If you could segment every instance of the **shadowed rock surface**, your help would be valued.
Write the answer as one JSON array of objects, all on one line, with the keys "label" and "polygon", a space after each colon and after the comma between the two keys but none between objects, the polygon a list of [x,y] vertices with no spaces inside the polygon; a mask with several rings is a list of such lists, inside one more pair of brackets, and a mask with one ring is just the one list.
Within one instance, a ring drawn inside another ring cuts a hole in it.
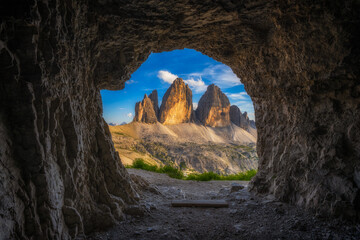
[{"label": "shadowed rock surface", "polygon": [[158,99],[158,95],[157,90],[153,90],[151,94],[149,96],[150,100],[151,99],[154,109],[157,119],[159,116],[159,110]]},{"label": "shadowed rock surface", "polygon": [[234,105],[232,105],[231,104],[229,113],[230,117],[230,121],[232,122],[236,125],[240,127],[241,125],[240,117],[242,113],[241,112],[238,106]]},{"label": "shadowed rock surface", "polygon": [[157,104],[157,96],[156,94],[156,99],[153,91],[151,95],[153,99],[149,98],[146,94],[141,102],[137,102],[135,106],[135,116],[133,121],[139,122],[150,123],[156,123],[157,121],[156,105],[155,104],[154,106],[155,100]]},{"label": "shadowed rock surface", "polygon": [[[357,240],[360,233],[360,224],[350,224],[339,219],[325,219],[317,218],[310,212],[299,207],[277,201],[273,196],[269,195],[264,199],[248,191],[248,182],[242,181],[211,181],[207,182],[197,181],[187,181],[170,178],[166,175],[137,169],[129,169],[129,173],[141,192],[141,203],[149,210],[141,219],[133,217],[128,218],[119,225],[105,233],[95,234],[87,238],[87,240],[114,239],[128,239],[135,240],[152,239],[156,240],[181,239],[191,240],[208,239],[225,240],[244,239],[265,240],[274,239],[297,240],[332,239],[342,239]],[[207,208],[187,207],[179,208],[171,207],[171,201],[184,200],[227,200],[229,208]]]},{"label": "shadowed rock surface", "polygon": [[159,121],[164,124],[176,124],[189,122],[193,121],[192,91],[184,82],[181,78],[177,78],[167,90],[163,97],[159,115]]},{"label": "shadowed rock surface", "polygon": [[254,120],[250,120],[247,115],[247,112],[241,113],[241,111],[236,105],[232,105],[230,108],[230,120],[236,125],[248,131],[251,131],[251,128],[256,129],[255,121]]},{"label": "shadowed rock surface", "polygon": [[146,60],[150,53],[186,48],[193,48],[229,66],[241,80],[254,103],[258,136],[259,172],[249,187],[251,191],[263,194],[273,194],[277,199],[313,209],[320,215],[342,216],[356,220],[360,220],[360,72],[360,34],[360,13],[358,0],[312,2],[296,0],[291,2],[273,1],[181,1],[95,1],[18,0],[9,2],[1,1],[0,56],[0,154],[0,190],[2,202],[0,209],[1,238],[64,239],[106,228],[124,217],[127,208],[136,202],[136,194],[130,178],[116,154],[107,127],[102,118],[100,89],[122,89],[132,73]]},{"label": "shadowed rock surface", "polygon": [[200,99],[198,103],[198,106],[196,110],[196,116],[199,121],[205,126],[218,127],[224,127],[230,125],[230,117],[229,113],[230,109],[230,103],[227,97],[220,89],[220,88],[213,84],[208,86],[207,90],[204,94]]}]

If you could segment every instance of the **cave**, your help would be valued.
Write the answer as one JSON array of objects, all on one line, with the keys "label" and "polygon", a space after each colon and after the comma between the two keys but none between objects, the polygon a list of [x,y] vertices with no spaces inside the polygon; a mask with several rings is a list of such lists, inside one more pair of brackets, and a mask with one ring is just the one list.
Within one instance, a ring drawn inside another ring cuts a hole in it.
[{"label": "cave", "polygon": [[360,221],[360,62],[359,53],[360,5],[358,1],[233,1],[217,0],[195,1],[131,1],[109,0],[87,1],[16,0],[0,3],[1,14],[0,43],[0,105],[0,191],[1,195],[0,216],[0,230],[2,238],[41,239],[67,239],[91,232],[105,229],[122,220],[126,213],[136,208],[139,197],[127,172],[121,164],[113,146],[108,128],[102,117],[100,89],[121,90],[132,73],[146,60],[150,53],[187,48],[195,49],[229,66],[241,79],[254,103],[258,133],[259,172],[251,184],[251,191],[260,194],[272,194],[280,200],[312,210],[319,215],[343,218]]}]

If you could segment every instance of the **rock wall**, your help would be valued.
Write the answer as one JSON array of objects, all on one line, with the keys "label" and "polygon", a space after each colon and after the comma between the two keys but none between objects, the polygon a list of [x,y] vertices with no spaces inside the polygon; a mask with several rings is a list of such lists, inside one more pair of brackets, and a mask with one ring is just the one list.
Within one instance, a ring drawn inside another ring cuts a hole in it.
[{"label": "rock wall", "polygon": [[137,203],[138,197],[131,184],[131,180],[114,149],[108,127],[102,117],[101,97],[93,74],[91,58],[93,49],[90,48],[91,32],[87,27],[86,6],[79,3],[68,1],[35,1],[32,6],[29,1],[12,1],[7,7],[7,12],[1,5],[0,50],[0,176],[0,239],[68,239],[95,231],[106,229],[124,218],[124,213]]},{"label": "rock wall", "polygon": [[123,211],[136,202],[136,195],[127,172],[120,163],[103,120],[99,89],[122,89],[132,73],[146,60],[150,53],[185,48],[193,48],[231,67],[241,79],[254,103],[258,133],[259,172],[251,184],[252,191],[265,194],[272,193],[279,199],[310,208],[323,215],[339,215],[359,220],[360,212],[360,138],[360,86],[359,75],[360,14],[358,1],[321,1],[315,2],[293,1],[289,2],[267,1],[209,1],[131,1],[124,3],[117,1],[63,1],[57,0],[32,1],[19,0],[1,3],[0,52],[0,141],[1,145],[0,186],[2,203],[0,207],[0,222],[1,238],[65,239],[107,227],[123,217]]}]

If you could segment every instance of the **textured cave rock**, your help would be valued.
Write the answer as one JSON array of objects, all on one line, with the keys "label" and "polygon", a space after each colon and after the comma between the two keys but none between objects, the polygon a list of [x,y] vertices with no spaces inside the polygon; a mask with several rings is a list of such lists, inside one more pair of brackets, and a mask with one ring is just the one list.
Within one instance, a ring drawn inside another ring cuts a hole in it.
[{"label": "textured cave rock", "polygon": [[[150,99],[146,94],[141,102],[137,102],[135,106],[135,114],[134,121],[148,123],[156,123],[158,119],[157,117],[156,108],[157,105],[154,105],[155,101],[155,96],[154,92],[152,92],[151,97]],[[157,94],[156,96],[156,103],[157,101]]]},{"label": "textured cave rock", "polygon": [[218,127],[230,126],[230,114],[229,116],[230,108],[230,103],[226,95],[221,91],[219,87],[212,84],[208,86],[207,90],[204,94],[200,99],[198,103],[198,106],[196,110],[196,116],[199,121],[205,126]]},{"label": "textured cave rock", "polygon": [[168,88],[163,97],[161,107],[160,105],[159,122],[166,124],[173,124],[184,123],[193,121],[193,113],[192,96],[192,92],[188,85],[184,83],[183,79],[177,77],[173,82],[169,88]]},{"label": "textured cave rock", "polygon": [[106,228],[122,218],[127,207],[136,203],[136,194],[126,171],[121,164],[115,151],[107,127],[102,118],[100,89],[122,89],[132,73],[144,62],[151,52],[169,51],[174,49],[193,48],[231,67],[241,80],[254,103],[258,136],[259,172],[251,184],[251,191],[263,194],[273,193],[278,199],[312,209],[320,214],[340,216],[360,220],[360,110],[359,1],[253,1],[209,1],[153,1],[70,1],[32,1],[1,1],[0,56],[0,158],[0,191],[2,202],[0,209],[0,224],[1,238],[66,239],[85,233]]}]

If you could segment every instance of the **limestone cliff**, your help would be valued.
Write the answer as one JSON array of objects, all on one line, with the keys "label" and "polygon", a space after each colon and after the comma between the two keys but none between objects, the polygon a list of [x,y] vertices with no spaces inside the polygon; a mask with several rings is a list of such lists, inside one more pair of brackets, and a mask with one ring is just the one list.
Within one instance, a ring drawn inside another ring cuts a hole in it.
[{"label": "limestone cliff", "polygon": [[205,126],[218,127],[222,127],[230,125],[230,114],[229,116],[230,108],[230,103],[227,97],[219,88],[213,84],[208,86],[207,90],[204,94],[199,101],[197,110],[196,111],[196,116],[199,121]]},{"label": "limestone cliff", "polygon": [[181,78],[177,78],[172,84],[163,97],[161,106],[160,108],[159,121],[164,124],[174,124],[190,122],[193,120],[192,92],[190,88],[184,82]]},{"label": "limestone cliff", "polygon": [[[133,121],[139,122],[150,123],[156,123],[157,121],[157,115],[155,111],[154,101],[151,99],[145,94],[145,95],[142,101],[141,102],[137,102],[135,106],[135,116]],[[153,99],[155,99],[153,92],[152,95],[151,93]],[[157,100],[157,93],[156,95],[156,102]]]}]

